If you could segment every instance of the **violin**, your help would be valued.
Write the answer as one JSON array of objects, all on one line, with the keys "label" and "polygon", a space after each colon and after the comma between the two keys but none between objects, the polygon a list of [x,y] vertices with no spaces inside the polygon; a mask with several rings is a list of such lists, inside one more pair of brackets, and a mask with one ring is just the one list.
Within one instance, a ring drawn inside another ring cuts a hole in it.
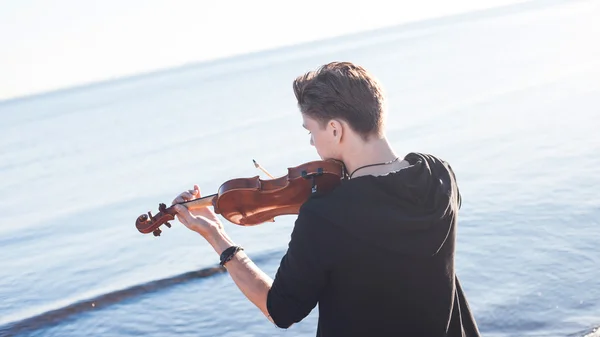
[{"label": "violin", "polygon": [[[219,214],[232,223],[243,226],[251,226],[274,221],[276,216],[298,214],[301,205],[314,193],[328,193],[340,184],[345,174],[343,163],[335,160],[321,160],[308,162],[295,167],[289,167],[287,175],[267,180],[261,179],[257,176],[246,178],[237,178],[226,181],[219,188],[217,193],[181,203],[191,211],[210,206],[214,208],[215,213]],[[135,224],[138,231],[144,234],[152,233],[156,236],[160,236],[161,232],[160,226],[165,224],[168,228],[172,227],[169,221],[174,220],[176,213],[172,206],[168,207],[163,203],[159,203],[158,212],[155,216],[149,212],[138,217]]]}]

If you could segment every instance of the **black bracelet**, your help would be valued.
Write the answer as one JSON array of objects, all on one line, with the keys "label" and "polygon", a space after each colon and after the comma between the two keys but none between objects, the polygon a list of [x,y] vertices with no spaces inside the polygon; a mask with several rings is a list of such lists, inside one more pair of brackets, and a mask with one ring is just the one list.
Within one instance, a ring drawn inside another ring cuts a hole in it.
[{"label": "black bracelet", "polygon": [[240,246],[231,246],[223,251],[220,256],[220,266],[223,266],[233,258],[240,250],[244,250],[244,248]]}]

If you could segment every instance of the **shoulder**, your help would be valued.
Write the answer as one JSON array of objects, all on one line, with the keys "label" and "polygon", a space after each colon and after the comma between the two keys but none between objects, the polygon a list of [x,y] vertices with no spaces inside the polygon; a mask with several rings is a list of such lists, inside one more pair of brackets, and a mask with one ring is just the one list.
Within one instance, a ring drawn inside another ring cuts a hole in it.
[{"label": "shoulder", "polygon": [[308,215],[317,217],[327,213],[330,211],[337,211],[338,209],[342,209],[347,206],[348,201],[348,197],[357,194],[358,192],[355,185],[349,181],[342,181],[342,183],[334,189],[328,193],[313,193],[300,208],[300,212]]},{"label": "shoulder", "polygon": [[301,205],[298,216],[297,225],[316,226],[320,227],[318,231],[326,231],[335,230],[340,224],[344,224],[353,218],[357,210],[362,209],[359,205],[365,204],[365,198],[368,198],[368,193],[365,191],[364,182],[351,181],[344,181],[334,189],[328,193],[316,193],[312,195]]},{"label": "shoulder", "polygon": [[318,192],[311,194],[307,200],[301,205],[298,216],[298,222],[302,223],[307,222],[321,226],[324,224],[333,224],[337,222],[345,209],[352,206],[349,204],[349,200],[356,199],[351,196],[358,194],[354,191],[354,187],[346,181],[342,181],[342,183],[332,190],[327,193]]}]

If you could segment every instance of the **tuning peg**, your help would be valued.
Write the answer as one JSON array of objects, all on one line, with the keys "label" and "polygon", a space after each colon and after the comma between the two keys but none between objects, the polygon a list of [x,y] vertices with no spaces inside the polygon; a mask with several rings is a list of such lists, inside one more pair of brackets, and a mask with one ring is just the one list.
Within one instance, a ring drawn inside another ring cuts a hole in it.
[{"label": "tuning peg", "polygon": [[167,207],[166,208],[166,204],[162,203],[159,203],[159,208],[158,206],[159,211],[164,212]]},{"label": "tuning peg", "polygon": [[165,225],[169,228],[171,228],[171,224],[168,222],[166,222]]},{"label": "tuning peg", "polygon": [[160,236],[161,232],[162,232],[161,230],[157,228],[157,230],[156,228],[153,232],[153,235],[156,237]]},{"label": "tuning peg", "polygon": [[151,211],[147,211],[149,212],[147,213],[150,220],[151,219],[152,221],[153,217],[151,213]]}]

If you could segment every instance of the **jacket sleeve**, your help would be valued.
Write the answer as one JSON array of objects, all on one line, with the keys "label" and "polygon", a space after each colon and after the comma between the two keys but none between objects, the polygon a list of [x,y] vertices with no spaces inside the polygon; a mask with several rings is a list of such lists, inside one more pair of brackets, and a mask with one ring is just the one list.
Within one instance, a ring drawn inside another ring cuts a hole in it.
[{"label": "jacket sleeve", "polygon": [[288,328],[294,323],[299,322],[307,316],[317,304],[321,292],[328,282],[328,268],[330,256],[327,255],[332,241],[323,230],[324,221],[301,208],[292,233],[287,252],[283,257],[267,297],[267,309],[272,319],[279,328]]}]

